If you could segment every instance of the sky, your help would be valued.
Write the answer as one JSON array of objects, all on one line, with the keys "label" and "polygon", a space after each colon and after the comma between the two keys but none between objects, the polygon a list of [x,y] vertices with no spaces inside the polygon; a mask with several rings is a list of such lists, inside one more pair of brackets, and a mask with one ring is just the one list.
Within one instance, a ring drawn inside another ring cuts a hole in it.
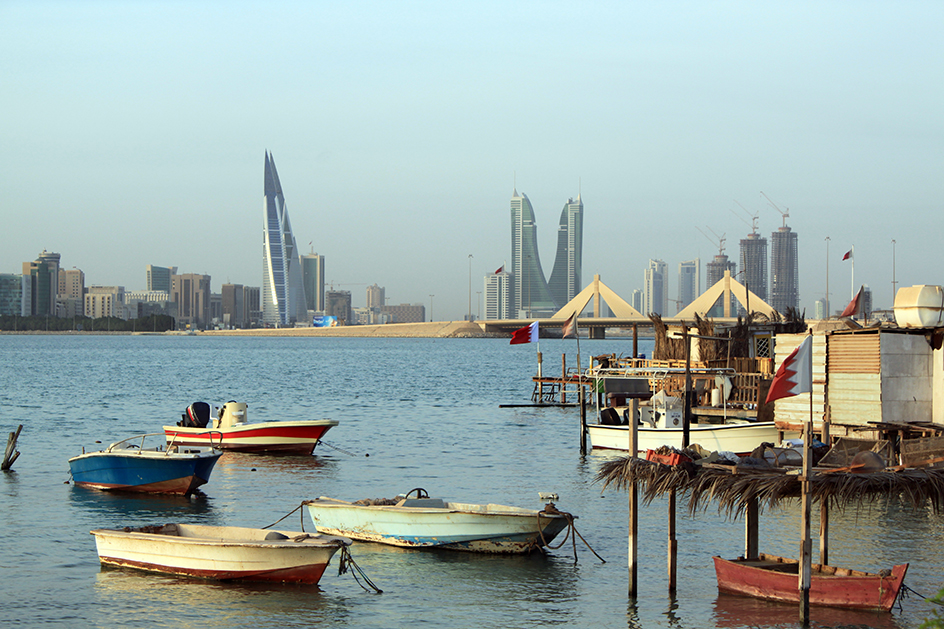
[{"label": "sky", "polygon": [[[456,320],[482,309],[483,276],[510,261],[510,200],[514,190],[529,195],[535,211],[541,262],[547,277],[553,267],[559,217],[565,203],[580,194],[584,203],[583,284],[596,276],[628,301],[650,259],[663,259],[670,269],[669,296],[678,295],[677,263],[700,256],[703,265],[722,250],[734,261],[753,223],[766,238],[785,222],[798,234],[800,303],[810,318],[828,283],[833,308],[841,308],[861,283],[872,287],[874,308],[891,308],[896,285],[944,284],[941,214],[944,194],[944,2],[390,2],[0,1],[0,273],[16,273],[43,250],[60,252],[62,267],[83,269],[87,285],[116,285],[143,291],[148,263],[211,276],[214,293],[225,282],[262,285],[263,175],[265,150],[274,155],[298,247],[325,256],[327,284],[352,293],[354,306],[364,306],[366,285],[383,285],[389,304],[423,303],[434,319]],[[841,258],[854,247],[853,262]]]}]

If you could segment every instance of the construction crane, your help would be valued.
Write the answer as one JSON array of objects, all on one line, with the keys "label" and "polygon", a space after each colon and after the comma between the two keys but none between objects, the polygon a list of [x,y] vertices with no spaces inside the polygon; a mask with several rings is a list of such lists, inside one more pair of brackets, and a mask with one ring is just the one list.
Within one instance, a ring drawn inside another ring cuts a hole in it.
[{"label": "construction crane", "polygon": [[[336,284],[340,287],[342,286],[365,285],[367,284],[365,283],[340,283]],[[329,289],[330,291],[334,291],[335,282],[331,281],[330,283],[329,281]]]},{"label": "construction crane", "polygon": [[719,248],[719,255],[724,255],[725,241],[725,235],[723,234],[720,236],[708,227],[709,231],[713,233],[715,237],[714,239],[707,234],[702,230],[696,226],[696,230],[697,229],[707,238]]},{"label": "construction crane", "polygon": [[786,220],[789,216],[789,207],[782,210],[762,191],[759,193],[764,196],[772,207],[776,210],[782,215],[783,221],[783,227],[786,227]]},{"label": "construction crane", "polygon": [[734,201],[739,207],[752,218],[751,223],[747,223],[745,219],[737,213],[731,210],[735,215],[743,221],[751,226],[752,230],[752,234],[757,234],[757,222],[759,214],[756,212],[752,214],[741,204],[735,200]]}]

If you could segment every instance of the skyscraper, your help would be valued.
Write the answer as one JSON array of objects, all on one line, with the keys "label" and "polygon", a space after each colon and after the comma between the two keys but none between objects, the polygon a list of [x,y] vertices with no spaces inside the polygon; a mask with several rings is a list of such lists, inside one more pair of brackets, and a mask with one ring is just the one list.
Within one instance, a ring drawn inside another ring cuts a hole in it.
[{"label": "skyscraper", "polygon": [[572,197],[564,206],[560,218],[556,256],[550,279],[548,283],[551,295],[559,307],[565,305],[583,289],[581,282],[582,258],[583,206],[579,193],[575,202]]},{"label": "skyscraper", "polygon": [[[707,279],[706,290],[712,287],[724,278],[725,271],[729,271],[732,277],[736,275],[737,264],[729,259],[726,254],[720,253],[713,257],[713,260],[707,264],[706,279]],[[716,317],[724,316],[724,297],[723,293],[714,306],[708,311],[707,316]],[[732,293],[729,312],[731,316],[736,316],[736,299]]]},{"label": "skyscraper", "polygon": [[752,231],[746,238],[740,240],[740,255],[741,281],[749,290],[757,295],[762,300],[766,301],[768,293],[767,239]]},{"label": "skyscraper", "polygon": [[511,314],[511,294],[510,287],[512,282],[510,273],[502,271],[498,273],[490,274],[485,276],[484,284],[485,300],[485,320],[498,320],[514,318]]},{"label": "skyscraper", "polygon": [[324,256],[315,253],[307,254],[301,256],[303,283],[306,300],[306,308],[311,311],[318,312],[323,312],[325,308],[324,301],[325,279]]},{"label": "skyscraper", "polygon": [[539,258],[533,209],[527,196],[523,194],[519,196],[515,188],[511,202],[512,250],[511,254],[512,292],[511,306],[513,317],[528,318],[553,315],[558,308],[551,294]]},{"label": "skyscraper", "polygon": [[770,265],[771,269],[770,294],[769,305],[782,314],[785,314],[788,308],[798,309],[799,304],[797,243],[797,234],[791,231],[790,227],[784,225],[771,235],[771,258]]},{"label": "skyscraper", "polygon": [[270,153],[266,152],[264,182],[264,234],[262,303],[263,323],[267,325],[285,326],[307,320],[307,304],[302,280],[301,263],[274,160]]},{"label": "skyscraper", "polygon": [[177,274],[177,267],[162,267],[151,265],[146,265],[146,291],[161,291],[170,293],[171,289],[171,277]]},{"label": "skyscraper", "polygon": [[679,263],[678,309],[680,311],[697,298],[701,294],[700,271],[700,257],[692,260]]},{"label": "skyscraper", "polygon": [[667,264],[662,260],[649,260],[649,267],[644,271],[643,305],[642,313],[648,315],[653,313],[661,315],[667,315],[668,291]]}]

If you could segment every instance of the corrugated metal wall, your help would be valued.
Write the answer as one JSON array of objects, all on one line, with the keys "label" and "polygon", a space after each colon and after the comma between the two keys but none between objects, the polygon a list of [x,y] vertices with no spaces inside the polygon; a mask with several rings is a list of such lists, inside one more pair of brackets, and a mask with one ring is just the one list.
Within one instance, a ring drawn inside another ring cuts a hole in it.
[{"label": "corrugated metal wall", "polygon": [[852,334],[831,334],[828,338],[829,400],[831,421],[838,425],[864,426],[871,422],[881,422],[883,416],[882,405],[881,342],[878,330]]}]

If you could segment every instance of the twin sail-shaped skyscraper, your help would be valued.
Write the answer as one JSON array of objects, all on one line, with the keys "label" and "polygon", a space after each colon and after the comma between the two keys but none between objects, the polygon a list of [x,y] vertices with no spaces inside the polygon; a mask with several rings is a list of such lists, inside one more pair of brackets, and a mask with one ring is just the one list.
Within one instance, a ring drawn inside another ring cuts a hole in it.
[{"label": "twin sail-shaped skyscraper", "polygon": [[262,304],[262,314],[263,324],[271,326],[290,326],[307,320],[307,309],[303,283],[300,256],[292,230],[275,163],[270,153],[266,151],[265,160],[264,191],[264,234]]},{"label": "twin sail-shaped skyscraper", "polygon": [[514,318],[550,317],[581,291],[583,206],[580,196],[575,200],[569,198],[561,214],[555,262],[550,280],[546,280],[539,258],[534,213],[531,203],[526,194],[519,194],[515,188],[511,201],[512,255],[510,272],[512,279],[510,310]]}]

